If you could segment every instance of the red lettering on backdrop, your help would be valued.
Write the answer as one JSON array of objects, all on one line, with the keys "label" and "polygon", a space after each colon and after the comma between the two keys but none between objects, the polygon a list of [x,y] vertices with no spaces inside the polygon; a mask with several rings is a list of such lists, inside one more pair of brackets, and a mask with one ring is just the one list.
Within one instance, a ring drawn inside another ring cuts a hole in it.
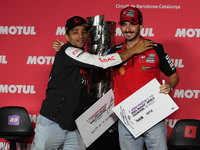
[{"label": "red lettering on backdrop", "polygon": [[185,126],[185,132],[184,137],[192,138],[196,138],[196,133],[197,127],[195,126]]}]

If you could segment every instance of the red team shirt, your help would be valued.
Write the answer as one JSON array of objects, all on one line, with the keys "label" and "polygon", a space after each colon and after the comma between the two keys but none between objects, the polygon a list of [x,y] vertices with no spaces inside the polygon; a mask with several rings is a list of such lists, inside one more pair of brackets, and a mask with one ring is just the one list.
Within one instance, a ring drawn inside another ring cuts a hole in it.
[{"label": "red team shirt", "polygon": [[[167,76],[169,76],[175,73],[176,69],[172,62],[172,61],[166,52],[161,44],[155,44],[155,46],[151,49],[146,51],[141,54],[137,55],[135,55],[126,62],[123,64],[113,67],[114,71],[114,85],[115,101],[115,105],[119,104],[122,101],[135,92],[150,81],[155,78],[161,83],[161,79],[160,72],[161,71]],[[124,43],[117,45],[110,50],[110,54],[111,53],[117,52],[118,53],[123,51],[126,50],[126,46],[124,41]]]}]

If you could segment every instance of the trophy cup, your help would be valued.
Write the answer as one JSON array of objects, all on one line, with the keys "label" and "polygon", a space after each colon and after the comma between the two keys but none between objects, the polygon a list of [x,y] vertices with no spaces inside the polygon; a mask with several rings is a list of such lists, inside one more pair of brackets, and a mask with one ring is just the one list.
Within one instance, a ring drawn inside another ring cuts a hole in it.
[{"label": "trophy cup", "polygon": [[[104,15],[96,15],[98,16],[87,17],[86,19],[88,23],[92,26],[90,30],[89,31],[89,36],[87,44],[87,51],[92,54],[96,54],[101,56],[107,54],[107,51],[115,45],[116,40],[115,36],[116,28],[116,23],[114,22],[108,21],[104,21]],[[90,94],[98,98],[100,98],[113,87],[112,68],[108,68],[110,69],[100,70],[92,70],[91,77],[90,75],[89,92]]]},{"label": "trophy cup", "polygon": [[[89,31],[89,36],[87,44],[87,51],[92,54],[95,54],[101,56],[106,55],[108,50],[114,46],[116,41],[115,34],[116,36],[116,23],[114,22],[108,21],[104,21],[104,15],[96,15],[98,16],[88,17],[86,18],[87,22],[92,26],[90,30]],[[111,89],[113,88],[113,73],[112,68],[107,68],[109,69],[99,70],[91,70],[91,72],[88,90],[89,90],[89,94],[98,98],[100,98],[105,94]],[[99,139],[90,146],[87,150],[100,149],[111,149],[120,150],[118,139],[117,123],[116,123],[108,129]]]}]

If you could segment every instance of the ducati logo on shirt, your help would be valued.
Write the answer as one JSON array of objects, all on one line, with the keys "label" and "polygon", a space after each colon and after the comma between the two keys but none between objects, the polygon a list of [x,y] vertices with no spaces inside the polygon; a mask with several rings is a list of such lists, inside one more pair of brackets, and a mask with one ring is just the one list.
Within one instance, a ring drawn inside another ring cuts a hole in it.
[{"label": "ducati logo on shirt", "polygon": [[155,54],[142,54],[141,56],[140,54],[139,62],[142,63],[155,63]]}]

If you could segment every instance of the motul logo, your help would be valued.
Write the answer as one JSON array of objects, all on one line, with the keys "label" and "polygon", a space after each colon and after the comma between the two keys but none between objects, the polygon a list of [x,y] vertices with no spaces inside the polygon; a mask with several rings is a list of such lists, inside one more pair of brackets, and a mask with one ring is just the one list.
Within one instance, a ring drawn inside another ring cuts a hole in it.
[{"label": "motul logo", "polygon": [[191,99],[189,98],[199,99],[200,95],[200,90],[188,89],[189,90],[180,89],[176,89],[174,93],[174,96],[172,97],[177,98],[186,98]]},{"label": "motul logo", "polygon": [[190,37],[188,38],[196,37],[200,37],[200,29],[196,29],[190,28],[188,29],[184,28],[180,29],[182,28],[178,28],[176,32],[175,37]]},{"label": "motul logo", "polygon": [[0,84],[0,93],[16,93],[31,94],[35,94],[36,92],[34,89],[34,85],[6,85]]},{"label": "motul logo", "polygon": [[0,64],[7,64],[6,56],[4,55],[0,55]]},{"label": "motul logo", "polygon": [[104,59],[100,58],[98,59],[102,62],[108,62],[116,59],[114,59],[114,56],[113,56],[110,58]]},{"label": "motul logo", "polygon": [[42,65],[47,64],[45,65],[49,65],[53,64],[55,57],[53,56],[38,56],[40,57],[34,56],[29,56],[27,62],[27,64],[34,65],[38,65],[36,64]]},{"label": "motul logo", "polygon": [[[153,28],[142,28],[140,34],[142,35],[140,36],[147,37],[154,37],[154,35]],[[117,28],[116,29],[116,36],[123,36],[122,32],[121,31],[120,27],[119,27]]]},{"label": "motul logo", "polygon": [[35,28],[34,26],[9,26],[11,27],[7,26],[0,26],[0,34],[5,35],[11,34],[12,35],[36,35]]}]

